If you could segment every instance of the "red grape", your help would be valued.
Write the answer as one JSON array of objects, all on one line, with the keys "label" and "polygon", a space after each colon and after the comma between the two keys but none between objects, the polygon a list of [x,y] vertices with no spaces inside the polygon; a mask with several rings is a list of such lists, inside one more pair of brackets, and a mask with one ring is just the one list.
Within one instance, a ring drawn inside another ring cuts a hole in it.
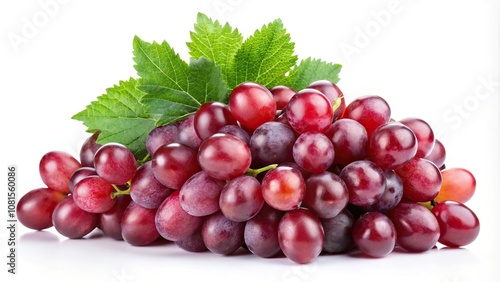
[{"label": "red grape", "polygon": [[373,95],[368,96],[363,96],[356,99],[348,104],[344,112],[343,118],[347,118],[355,120],[362,124],[365,128],[367,132],[369,139],[375,129],[389,121],[391,114],[391,110],[386,100],[379,96]]},{"label": "red grape", "polygon": [[196,133],[201,140],[203,140],[218,132],[219,129],[226,125],[238,125],[236,120],[231,112],[229,106],[219,102],[205,102],[196,112],[194,118],[194,128]]},{"label": "red grape", "polygon": [[229,98],[229,106],[234,117],[240,122],[242,126],[252,129],[254,129],[266,122],[273,120],[275,116],[277,107],[273,96],[269,90],[263,86],[252,82],[244,82],[235,87],[231,92]]},{"label": "red grape", "polygon": [[298,208],[302,201],[305,190],[305,182],[300,171],[291,167],[281,166],[270,170],[266,173],[262,181],[262,192],[265,202],[273,208],[284,211],[292,210]]},{"label": "red grape", "polygon": [[112,184],[121,185],[126,183],[132,179],[136,171],[136,159],[130,150],[124,145],[116,143],[107,143],[100,148],[96,153],[94,157],[94,163],[97,174],[106,181]]},{"label": "red grape", "polygon": [[229,180],[244,174],[251,165],[251,151],[247,144],[241,139],[231,134],[217,133],[204,140],[199,148],[198,155],[198,161],[202,169],[213,177],[222,180]]},{"label": "red grape", "polygon": [[432,212],[437,219],[440,229],[440,236],[438,241],[443,244],[450,247],[458,247],[467,245],[473,242],[478,236],[480,228],[480,224],[479,220],[474,212],[462,203],[451,201],[444,201],[436,204],[432,210]]},{"label": "red grape", "polygon": [[323,248],[325,234],[319,218],[317,217],[309,211],[304,209],[295,209],[297,210],[288,211],[282,218],[279,223],[278,232],[279,243],[282,250],[286,257],[297,263],[302,264],[308,263],[318,257]]},{"label": "red grape", "polygon": [[99,214],[95,213],[90,213],[83,210],[75,203],[71,195],[63,199],[55,208],[52,215],[52,221],[54,226],[58,233],[71,239],[81,238],[93,231],[97,227],[99,220]]},{"label": "red grape", "polygon": [[46,184],[49,188],[54,189],[66,194],[70,193],[69,185],[69,181],[72,175],[75,171],[81,167],[81,164],[74,157],[69,154],[65,152],[59,151],[52,151],[45,154],[41,159],[39,165],[39,170],[42,181]]},{"label": "red grape", "polygon": [[188,146],[177,143],[171,143],[159,147],[155,153],[152,160],[152,168],[154,176],[160,183],[169,188],[175,190],[180,189],[187,179],[196,173],[201,170],[201,168],[198,162],[197,157],[198,151]]},{"label": "red grape", "polygon": [[394,249],[396,240],[396,231],[394,226],[390,219],[385,215],[379,212],[367,212],[356,221],[353,226],[352,236],[355,244],[362,253],[369,256],[379,258],[387,256]]},{"label": "red grape", "polygon": [[303,89],[291,98],[286,109],[286,113],[287,119],[291,127],[298,133],[302,133],[311,131],[316,132],[323,132],[332,124],[333,118],[333,111],[331,103],[326,96],[317,90],[313,89]]},{"label": "red grape", "polygon": [[52,214],[58,203],[64,199],[65,195],[60,191],[49,188],[37,188],[39,189],[34,189],[23,195],[17,204],[16,214],[19,221],[25,226],[31,229],[38,230],[42,230],[53,226],[52,219]]}]

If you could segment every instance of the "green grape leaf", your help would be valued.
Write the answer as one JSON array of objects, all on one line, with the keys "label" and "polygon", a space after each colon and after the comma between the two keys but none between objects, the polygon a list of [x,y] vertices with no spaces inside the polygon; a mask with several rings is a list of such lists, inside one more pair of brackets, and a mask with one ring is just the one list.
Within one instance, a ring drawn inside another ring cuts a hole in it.
[{"label": "green grape leaf", "polygon": [[160,44],[155,42],[151,43],[146,42],[135,36],[133,43],[133,50],[135,65],[138,75],[141,77],[139,81],[139,88],[146,93],[141,101],[158,121],[158,125],[169,123],[173,122],[186,116],[197,109],[202,104],[189,93],[189,65],[181,59],[179,55],[165,41]]},{"label": "green grape leaf", "polygon": [[241,47],[236,54],[234,68],[228,76],[228,85],[230,89],[243,82],[250,81],[257,83],[269,88],[276,85],[286,77],[286,74],[290,71],[297,61],[297,57],[294,53],[294,44],[291,40],[290,36],[286,31],[281,20],[277,19],[269,24],[262,27],[244,41]]},{"label": "green grape leaf", "polygon": [[155,120],[151,118],[144,105],[139,102],[145,93],[141,91],[137,88],[137,80],[131,78],[127,81],[120,81],[119,84],[107,89],[105,94],[98,97],[96,101],[91,102],[86,108],[71,118],[82,122],[87,127],[89,132],[101,131],[97,142],[101,144],[112,142],[120,143],[128,147],[137,159],[143,159],[147,154],[145,146],[145,142],[148,135],[155,125]]},{"label": "green grape leaf", "polygon": [[197,22],[194,26],[194,31],[190,32],[191,42],[187,42],[191,57],[197,59],[204,57],[214,62],[216,65],[220,67],[225,80],[228,75],[228,72],[234,68],[234,61],[236,53],[240,48],[243,41],[243,38],[237,29],[233,29],[228,23],[221,25],[218,21],[214,21],[200,12],[197,16]]},{"label": "green grape leaf", "polygon": [[338,76],[342,66],[339,64],[334,64],[323,61],[319,59],[308,58],[303,60],[296,66],[293,69],[288,76],[280,83],[299,91],[306,87],[311,83],[317,80],[328,80],[334,83],[338,83],[340,79]]}]

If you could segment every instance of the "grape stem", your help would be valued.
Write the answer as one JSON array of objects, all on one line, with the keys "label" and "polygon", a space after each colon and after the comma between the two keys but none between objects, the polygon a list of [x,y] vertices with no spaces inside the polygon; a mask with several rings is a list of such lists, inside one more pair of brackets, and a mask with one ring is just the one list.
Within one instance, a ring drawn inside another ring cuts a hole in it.
[{"label": "grape stem", "polygon": [[343,97],[344,96],[339,96],[341,97],[336,98],[333,105],[332,104],[332,108],[334,112],[340,107]]},{"label": "grape stem", "polygon": [[251,176],[255,177],[259,174],[266,171],[270,170],[277,167],[279,165],[277,164],[272,164],[261,168],[255,169],[248,168],[245,174]]},{"label": "grape stem", "polygon": [[113,199],[120,195],[130,195],[130,186],[128,182],[127,185],[127,189],[125,190],[120,190],[117,186],[113,184],[112,186],[114,187],[115,191],[116,192],[112,192],[110,196],[111,196],[112,200]]},{"label": "grape stem", "polygon": [[141,165],[145,163],[151,159],[151,155],[149,154],[148,154],[141,160],[139,160],[137,161],[138,165]]}]

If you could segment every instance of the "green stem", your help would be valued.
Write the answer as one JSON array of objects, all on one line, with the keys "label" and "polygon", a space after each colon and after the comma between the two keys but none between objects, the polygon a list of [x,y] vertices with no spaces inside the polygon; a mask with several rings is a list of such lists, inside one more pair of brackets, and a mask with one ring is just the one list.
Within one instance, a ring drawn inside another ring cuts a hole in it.
[{"label": "green stem", "polygon": [[341,96],[336,99],[335,100],[333,105],[332,106],[333,112],[334,112],[340,107],[342,99],[343,99],[343,96]]},{"label": "green stem", "polygon": [[277,167],[279,165],[277,164],[272,164],[261,168],[255,169],[250,169],[252,168],[247,169],[246,174],[247,175],[255,177],[259,174],[266,171],[270,170]]},{"label": "green stem", "polygon": [[143,164],[151,159],[151,155],[149,154],[148,154],[141,160],[139,160],[137,161],[138,165],[142,165]]},{"label": "green stem", "polygon": [[130,195],[130,186],[128,182],[127,185],[127,189],[125,190],[121,190],[115,185],[112,186],[115,188],[115,192],[112,192],[111,194],[111,198],[113,199],[120,195]]}]

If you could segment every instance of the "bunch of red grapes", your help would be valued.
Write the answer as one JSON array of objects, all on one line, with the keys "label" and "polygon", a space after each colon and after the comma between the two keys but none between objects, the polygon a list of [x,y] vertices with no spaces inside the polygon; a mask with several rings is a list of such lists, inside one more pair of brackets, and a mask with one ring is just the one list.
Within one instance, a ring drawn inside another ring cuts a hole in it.
[{"label": "bunch of red grapes", "polygon": [[139,163],[127,147],[118,143],[97,144],[98,132],[87,139],[81,149],[79,161],[68,153],[54,150],[43,156],[40,162],[40,176],[47,187],[33,190],[23,196],[17,207],[18,220],[28,228],[40,230],[54,226],[59,233],[69,238],[80,238],[99,228],[106,236],[138,246],[147,245],[163,238],[190,252],[210,251],[219,254],[228,255],[243,247],[258,256],[267,258],[283,255],[297,263],[309,263],[322,253],[344,253],[358,251],[369,257],[385,257],[397,247],[410,252],[423,252],[434,248],[438,242],[448,247],[459,247],[472,243],[479,234],[479,219],[465,204],[474,194],[476,182],[471,172],[461,168],[445,168],[446,147],[437,139],[428,123],[419,118],[391,119],[391,108],[381,96],[362,96],[347,104],[341,90],[332,82],[319,80],[298,92],[286,86],[277,86],[269,89],[252,82],[241,83],[231,91],[228,104],[213,101],[203,104],[195,113],[176,123],[157,127],[147,136],[146,147],[150,157]]}]

